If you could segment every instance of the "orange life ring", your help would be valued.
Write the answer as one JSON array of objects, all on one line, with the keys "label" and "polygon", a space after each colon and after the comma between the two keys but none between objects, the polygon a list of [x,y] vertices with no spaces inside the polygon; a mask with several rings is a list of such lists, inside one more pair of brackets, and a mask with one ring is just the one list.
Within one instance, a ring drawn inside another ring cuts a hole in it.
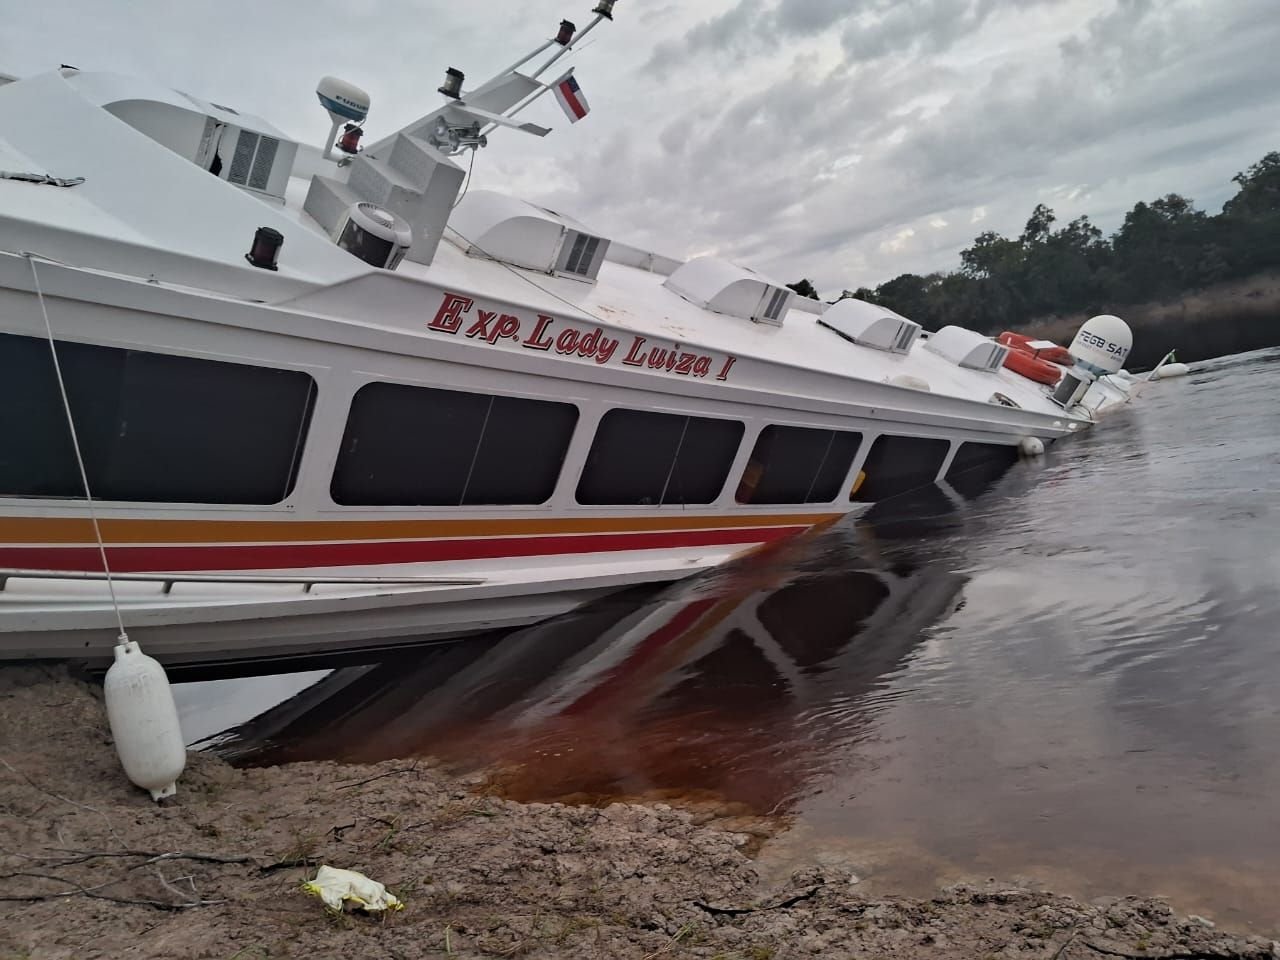
[{"label": "orange life ring", "polygon": [[1064,366],[1072,366],[1075,360],[1066,348],[1056,345],[1035,350],[1030,347],[1031,337],[1006,330],[999,335],[997,342],[1040,359]]},{"label": "orange life ring", "polygon": [[1014,348],[1009,350],[1004,361],[1004,366],[1017,374],[1039,383],[1050,385],[1057,385],[1063,371],[1061,367],[1028,352]]}]

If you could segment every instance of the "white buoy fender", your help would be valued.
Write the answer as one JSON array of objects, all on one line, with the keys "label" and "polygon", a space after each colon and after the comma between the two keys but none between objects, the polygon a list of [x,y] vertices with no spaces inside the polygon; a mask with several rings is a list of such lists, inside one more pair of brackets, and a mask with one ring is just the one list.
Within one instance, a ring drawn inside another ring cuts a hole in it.
[{"label": "white buoy fender", "polygon": [[1153,379],[1167,379],[1185,376],[1189,374],[1190,369],[1187,364],[1180,362],[1170,362],[1158,368],[1153,375]]},{"label": "white buoy fender", "polygon": [[119,758],[129,779],[138,786],[149,791],[155,801],[176,793],[176,781],[185,767],[186,753],[177,711],[167,677],[161,665],[141,651],[136,643],[128,641],[116,645],[114,662],[105,675],[104,692],[108,719]]},{"label": "white buoy fender", "polygon": [[1043,442],[1038,438],[1033,436],[1029,436],[1022,439],[1019,444],[1020,453],[1025,457],[1031,458],[1038,457],[1044,454],[1045,450]]}]

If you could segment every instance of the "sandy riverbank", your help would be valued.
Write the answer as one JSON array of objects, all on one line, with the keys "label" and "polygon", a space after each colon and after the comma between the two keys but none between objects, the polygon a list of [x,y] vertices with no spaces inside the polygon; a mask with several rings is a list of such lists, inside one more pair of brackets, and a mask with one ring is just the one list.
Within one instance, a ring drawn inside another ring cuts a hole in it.
[{"label": "sandy riverbank", "polygon": [[[765,888],[746,853],[752,838],[670,807],[615,804],[604,809],[518,803],[477,794],[474,786],[424,762],[354,766],[314,763],[240,771],[210,757],[192,756],[175,799],[158,806],[126,782],[116,763],[97,689],[52,671],[6,669],[0,680],[0,958],[191,957],[226,958],[428,957],[709,958],[752,960],[791,957],[1136,957],[1280,957],[1280,947],[1264,939],[1237,937],[1174,915],[1161,902],[1132,898],[1094,906],[1041,892],[995,886],[952,888],[931,899],[865,898],[848,872],[802,869],[779,887]],[[408,906],[381,920],[357,915],[331,916],[299,887],[319,862],[362,871],[386,883]]]}]

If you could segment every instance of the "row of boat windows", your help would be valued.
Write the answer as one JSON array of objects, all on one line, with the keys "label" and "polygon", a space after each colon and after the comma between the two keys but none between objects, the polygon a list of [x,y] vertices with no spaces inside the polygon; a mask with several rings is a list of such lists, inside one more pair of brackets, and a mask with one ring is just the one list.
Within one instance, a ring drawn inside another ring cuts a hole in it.
[{"label": "row of boat windows", "polygon": [[[74,343],[60,343],[58,353],[91,490],[98,499],[121,501],[241,504],[277,504],[293,491],[316,396],[315,381],[303,372]],[[335,503],[356,506],[532,505],[546,502],[555,490],[580,414],[575,404],[376,382],[361,387],[353,399],[330,486]],[[602,416],[575,491],[583,505],[708,504],[720,498],[746,432],[742,421],[614,408]],[[742,504],[827,503],[846,496],[857,501],[879,500],[934,481],[950,449],[943,438],[876,437],[847,495],[843,488],[864,440],[859,432],[772,425],[760,431],[734,494]],[[46,340],[0,333],[0,496],[77,497],[84,495]],[[1014,447],[964,442],[946,477],[957,486],[1017,459]]]}]

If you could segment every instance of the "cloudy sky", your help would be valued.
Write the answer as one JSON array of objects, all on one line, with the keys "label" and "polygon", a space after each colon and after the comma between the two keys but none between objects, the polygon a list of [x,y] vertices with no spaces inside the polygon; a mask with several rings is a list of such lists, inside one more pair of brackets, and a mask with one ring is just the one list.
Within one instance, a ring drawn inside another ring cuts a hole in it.
[{"label": "cloudy sky", "polygon": [[[788,282],[808,275],[823,292],[879,283],[902,272],[956,268],[959,252],[982,229],[1017,234],[1036,202],[1052,205],[1063,222],[1085,212],[1110,232],[1134,201],[1180,191],[1214,213],[1234,190],[1229,178],[1280,145],[1280,20],[1275,0],[642,0],[618,0],[615,23],[602,25],[573,56],[593,113],[572,128],[549,96],[527,115],[556,129],[546,140],[501,133],[476,161],[475,187],[507,190],[575,215],[605,234],[679,257],[716,251]],[[188,4],[171,0],[44,0],[8,6],[0,39],[0,71],[23,75],[63,64],[149,75],[169,85],[265,116],[299,138],[320,143],[328,124],[312,93],[318,77],[332,72],[365,88],[374,96],[368,136],[377,138],[436,106],[444,68],[455,65],[477,83],[550,35],[563,15],[584,26],[594,0],[288,0]]]}]

